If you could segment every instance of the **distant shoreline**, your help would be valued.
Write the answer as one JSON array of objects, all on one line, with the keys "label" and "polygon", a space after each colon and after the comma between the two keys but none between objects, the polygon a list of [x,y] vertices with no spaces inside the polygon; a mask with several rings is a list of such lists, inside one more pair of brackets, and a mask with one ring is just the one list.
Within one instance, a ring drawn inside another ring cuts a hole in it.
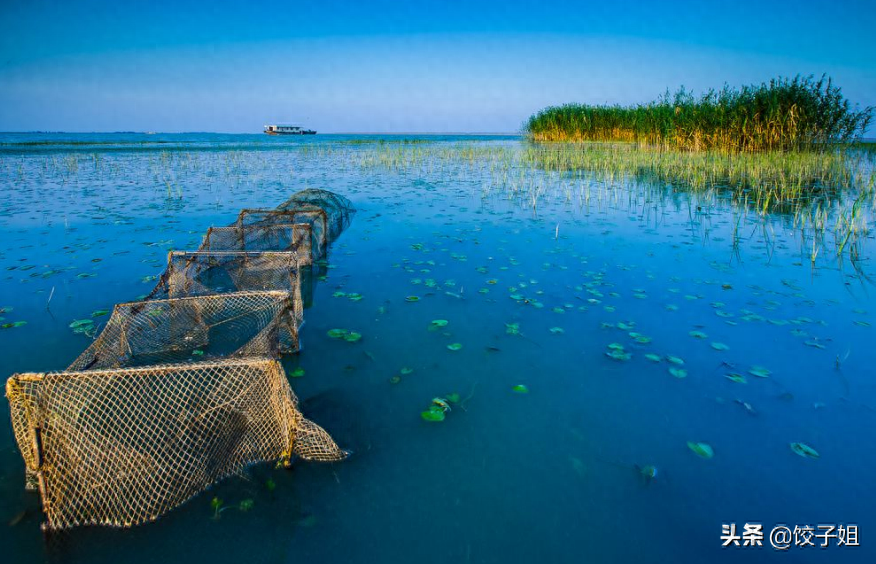
[{"label": "distant shoreline", "polygon": [[[10,134],[19,135],[37,134],[48,135],[177,135],[251,135],[264,136],[264,132],[227,132],[205,131],[183,131],[171,132],[151,131],[147,132],[143,131],[45,131],[35,130],[33,131],[0,131],[0,135]],[[316,134],[321,136],[332,135],[359,135],[382,136],[409,136],[413,135],[422,136],[522,136],[521,132],[395,132],[327,132]]]}]

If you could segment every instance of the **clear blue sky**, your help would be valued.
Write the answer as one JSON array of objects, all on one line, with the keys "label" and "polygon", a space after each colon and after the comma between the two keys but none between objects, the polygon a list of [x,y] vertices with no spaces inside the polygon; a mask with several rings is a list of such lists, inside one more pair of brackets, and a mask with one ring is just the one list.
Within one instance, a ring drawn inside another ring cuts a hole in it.
[{"label": "clear blue sky", "polygon": [[120,130],[258,132],[265,122],[296,121],[324,132],[510,132],[543,106],[568,102],[641,103],[682,84],[698,92],[707,88],[761,82],[778,75],[829,73],[853,102],[876,106],[876,1],[759,0],[674,2],[603,0],[597,2],[412,0],[343,2],[330,0],[264,2],[100,0],[0,0],[0,131],[49,130],[80,131]]}]

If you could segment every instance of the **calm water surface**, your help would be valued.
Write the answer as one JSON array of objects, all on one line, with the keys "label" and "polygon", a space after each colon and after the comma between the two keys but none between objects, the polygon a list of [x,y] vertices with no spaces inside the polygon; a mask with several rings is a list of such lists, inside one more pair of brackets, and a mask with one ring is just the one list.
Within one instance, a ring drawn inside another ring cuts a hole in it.
[{"label": "calm water surface", "polygon": [[[23,490],[23,463],[15,446],[5,401],[0,409],[0,539],[5,562],[686,562],[872,562],[876,554],[876,382],[872,283],[826,249],[812,268],[807,240],[784,217],[744,212],[724,198],[690,197],[662,186],[618,185],[524,168],[514,157],[523,143],[514,137],[425,137],[319,136],[295,139],[253,135],[0,135],[0,323],[27,322],[0,332],[0,374],[64,369],[90,342],[68,324],[149,292],[171,249],[193,249],[208,226],[229,224],[243,207],[272,207],[306,187],[327,188],[350,198],[360,211],[331,251],[328,277],[317,283],[312,307],[305,311],[301,354],[283,360],[288,373],[300,365],[306,376],[291,381],[306,414],[356,455],[334,466],[298,462],[290,472],[262,465],[224,482],[151,525],[125,531],[84,529],[44,538],[37,496]],[[857,524],[859,548],[721,548],[722,523],[777,525]],[[452,393],[466,400],[438,424],[420,418],[432,398]],[[249,513],[231,509],[213,521],[210,500],[217,495],[229,505],[253,499]],[[332,328],[354,329],[365,336],[358,344],[329,339]],[[792,453],[791,442],[803,442],[821,453],[815,461]],[[687,448],[688,441],[711,444],[715,457],[703,459]],[[655,465],[657,478],[646,484],[635,466]],[[608,358],[613,343],[632,356],[628,361]],[[872,240],[864,240],[864,276],[872,259]],[[750,374],[752,366],[770,370],[766,379]],[[448,319],[447,327],[429,329],[434,319]]]}]

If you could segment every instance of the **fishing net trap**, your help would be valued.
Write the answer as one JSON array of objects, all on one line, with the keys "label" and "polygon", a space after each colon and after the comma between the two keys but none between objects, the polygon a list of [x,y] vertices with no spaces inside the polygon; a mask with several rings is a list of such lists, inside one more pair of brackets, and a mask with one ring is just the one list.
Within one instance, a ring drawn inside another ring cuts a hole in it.
[{"label": "fishing net trap", "polygon": [[313,280],[308,268],[327,253],[328,245],[348,227],[355,209],[347,199],[324,190],[304,190],[274,210],[243,210],[230,227],[210,227],[197,251],[172,251],[154,290],[142,301],[118,304],[92,344],[62,372],[13,374],[6,384],[14,436],[25,463],[27,487],[40,491],[47,531],[83,525],[126,527],[152,521],[224,478],[239,473],[251,464],[299,457],[306,460],[339,461],[347,456],[324,430],[304,417],[278,358],[300,350],[298,332],[304,320],[302,292]]}]

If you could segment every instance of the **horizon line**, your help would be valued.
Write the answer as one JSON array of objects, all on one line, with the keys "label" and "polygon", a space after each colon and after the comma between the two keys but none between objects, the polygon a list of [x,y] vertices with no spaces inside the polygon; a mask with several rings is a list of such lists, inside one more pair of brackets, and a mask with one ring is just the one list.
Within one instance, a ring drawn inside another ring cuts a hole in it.
[{"label": "horizon line", "polygon": [[[236,135],[266,135],[262,132],[191,131],[144,131],[124,130],[102,131],[75,131],[53,130],[22,130],[18,131],[0,131],[0,134],[137,134],[148,135],[171,134],[213,134]],[[473,136],[477,135],[486,136],[518,136],[523,134],[519,131],[515,132],[460,132],[456,131],[446,132],[425,132],[421,131],[399,132],[391,132],[369,131],[357,132],[331,132],[317,133],[317,135],[446,135]]]}]

